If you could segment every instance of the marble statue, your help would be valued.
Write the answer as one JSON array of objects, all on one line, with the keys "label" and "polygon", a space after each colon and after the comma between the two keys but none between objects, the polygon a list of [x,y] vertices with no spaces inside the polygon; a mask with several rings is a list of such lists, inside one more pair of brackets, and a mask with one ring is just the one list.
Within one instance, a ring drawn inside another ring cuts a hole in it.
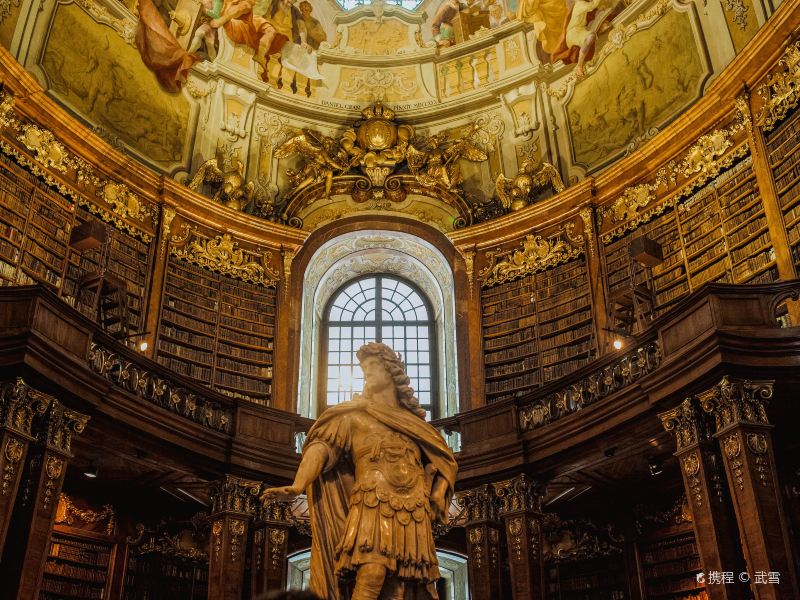
[{"label": "marble statue", "polygon": [[365,377],[364,392],[351,400],[327,409],[309,431],[293,485],[264,490],[263,499],[288,499],[307,491],[312,526],[311,590],[327,600],[344,600],[347,587],[352,588],[351,600],[436,599],[435,581],[440,577],[432,532],[433,521],[446,522],[457,469],[454,457],[441,435],[425,419],[425,412],[419,405],[399,355],[386,345],[373,342],[361,347],[356,353]]}]

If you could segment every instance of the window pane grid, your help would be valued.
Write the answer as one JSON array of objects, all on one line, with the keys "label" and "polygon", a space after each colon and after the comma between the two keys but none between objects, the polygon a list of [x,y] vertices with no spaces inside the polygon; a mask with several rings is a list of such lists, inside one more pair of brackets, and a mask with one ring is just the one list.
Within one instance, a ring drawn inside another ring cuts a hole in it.
[{"label": "window pane grid", "polygon": [[326,404],[330,406],[350,399],[352,395],[363,391],[363,376],[356,357],[356,351],[364,344],[371,341],[383,342],[400,353],[421,407],[426,410],[428,420],[435,414],[432,398],[433,390],[432,324],[429,318],[429,310],[419,292],[400,280],[385,275],[361,279],[346,285],[335,297],[326,316],[327,340]]}]

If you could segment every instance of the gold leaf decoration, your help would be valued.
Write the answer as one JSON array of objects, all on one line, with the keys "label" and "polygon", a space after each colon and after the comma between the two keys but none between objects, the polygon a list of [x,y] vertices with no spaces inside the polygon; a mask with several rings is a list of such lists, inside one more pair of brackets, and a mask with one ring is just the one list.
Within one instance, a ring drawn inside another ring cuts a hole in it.
[{"label": "gold leaf decoration", "polygon": [[185,248],[172,248],[171,253],[176,257],[213,271],[249,282],[269,287],[276,287],[279,279],[279,274],[269,267],[266,254],[260,255],[260,263],[249,259],[243,250],[237,247],[237,244],[228,233],[216,236],[213,240],[196,238]]},{"label": "gold leaf decoration", "polygon": [[487,287],[513,280],[526,275],[555,266],[578,256],[583,252],[582,248],[577,248],[569,245],[559,237],[546,239],[541,236],[529,234],[522,243],[522,249],[518,250],[501,252],[496,249],[486,253],[488,264],[479,272],[479,276],[482,280],[482,287]]},{"label": "gold leaf decoration", "polygon": [[766,131],[773,129],[777,123],[784,119],[790,110],[797,106],[800,101],[800,93],[798,89],[800,85],[800,40],[788,47],[779,61],[777,71],[771,74],[767,82],[758,88],[758,95],[763,99],[764,103],[756,118],[756,123]]}]

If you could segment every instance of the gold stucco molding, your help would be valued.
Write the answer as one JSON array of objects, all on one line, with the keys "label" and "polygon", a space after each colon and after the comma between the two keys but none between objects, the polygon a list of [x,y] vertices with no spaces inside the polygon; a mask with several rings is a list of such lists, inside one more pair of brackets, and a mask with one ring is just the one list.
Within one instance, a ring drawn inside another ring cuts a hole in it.
[{"label": "gold stucco molding", "polygon": [[213,240],[202,236],[194,230],[191,241],[185,247],[171,247],[171,254],[178,258],[216,272],[266,287],[277,287],[280,276],[270,265],[272,254],[269,250],[260,253],[248,252],[238,247],[238,243],[228,233],[217,235]]},{"label": "gold stucco molding", "polygon": [[800,41],[788,46],[777,65],[777,70],[770,74],[766,82],[758,88],[757,93],[764,103],[755,119],[757,125],[765,131],[771,131],[776,124],[785,118],[789,111],[796,107],[800,101]]}]

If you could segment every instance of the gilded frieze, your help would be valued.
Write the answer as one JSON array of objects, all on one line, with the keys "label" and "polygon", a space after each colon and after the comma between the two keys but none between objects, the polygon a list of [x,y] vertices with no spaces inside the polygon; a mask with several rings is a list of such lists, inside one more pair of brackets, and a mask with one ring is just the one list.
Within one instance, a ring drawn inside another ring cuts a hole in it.
[{"label": "gilded frieze", "polygon": [[771,131],[776,124],[785,118],[789,111],[796,107],[800,101],[800,40],[788,47],[779,61],[777,68],[769,77],[766,82],[758,88],[758,95],[763,103],[755,119],[757,125],[765,131]]},{"label": "gilded frieze", "polygon": [[276,287],[280,277],[271,265],[271,252],[267,251],[260,253],[244,250],[238,247],[238,243],[227,233],[217,236],[213,239],[206,238],[195,231],[191,240],[183,247],[171,247],[171,253],[178,258],[219,273],[253,283],[269,287]]},{"label": "gilded frieze", "polygon": [[539,235],[529,234],[521,244],[522,248],[514,250],[504,250],[496,249],[486,252],[485,257],[487,264],[477,273],[483,287],[488,287],[516,279],[532,273],[550,268],[579,256],[584,252],[583,245],[583,236],[580,237],[580,245],[575,245],[564,239],[568,236],[564,229],[552,236],[546,237]]}]

